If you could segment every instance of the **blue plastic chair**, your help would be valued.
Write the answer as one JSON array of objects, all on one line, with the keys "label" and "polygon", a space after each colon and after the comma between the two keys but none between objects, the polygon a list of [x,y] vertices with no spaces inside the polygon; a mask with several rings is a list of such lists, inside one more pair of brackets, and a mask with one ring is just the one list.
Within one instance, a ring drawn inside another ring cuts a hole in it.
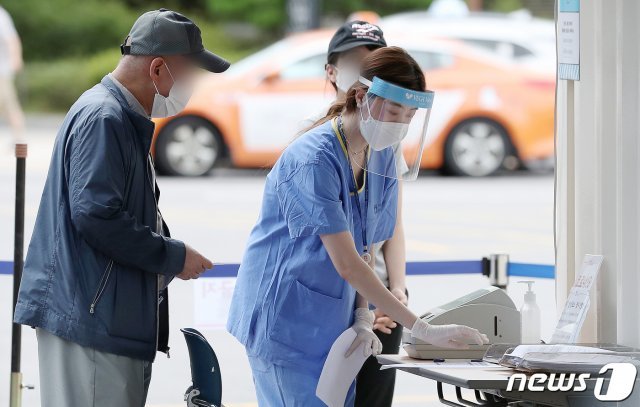
[{"label": "blue plastic chair", "polygon": [[187,407],[223,407],[222,402],[222,381],[219,363],[216,354],[204,336],[198,330],[191,328],[184,328],[180,330],[184,335],[189,352],[191,369],[192,384],[185,393],[184,399],[187,403]]}]

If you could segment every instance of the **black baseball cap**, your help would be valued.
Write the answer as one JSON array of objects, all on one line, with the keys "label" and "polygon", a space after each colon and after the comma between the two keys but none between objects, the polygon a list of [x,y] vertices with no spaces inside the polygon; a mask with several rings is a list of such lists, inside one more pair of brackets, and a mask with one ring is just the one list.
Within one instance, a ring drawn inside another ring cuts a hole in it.
[{"label": "black baseball cap", "polygon": [[230,65],[225,59],[205,49],[202,43],[201,31],[193,21],[178,12],[162,8],[158,10],[146,12],[137,19],[121,47],[122,55],[146,55],[150,56],[181,55],[191,58],[200,67],[210,72],[219,73],[226,71]]},{"label": "black baseball cap", "polygon": [[359,20],[354,20],[344,24],[336,31],[329,44],[328,55],[346,51],[361,46],[369,46],[377,48],[384,47],[387,45],[380,27],[365,21]]}]

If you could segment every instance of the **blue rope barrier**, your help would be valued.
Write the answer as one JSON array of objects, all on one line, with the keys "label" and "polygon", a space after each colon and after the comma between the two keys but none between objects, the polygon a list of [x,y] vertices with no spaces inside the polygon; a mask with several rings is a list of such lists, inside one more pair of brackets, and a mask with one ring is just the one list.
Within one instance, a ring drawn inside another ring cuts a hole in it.
[{"label": "blue rope barrier", "polygon": [[[431,262],[407,262],[407,275],[440,275],[463,274],[473,274],[482,273],[482,265],[481,261],[433,261]],[[555,267],[552,265],[546,265],[522,263],[509,263],[508,268],[508,275],[515,277],[546,278],[551,279],[555,278]],[[239,264],[227,264],[216,266],[214,270],[207,270],[202,277],[236,277],[238,272]],[[13,262],[4,261],[0,261],[0,275],[13,273]]]},{"label": "blue rope barrier", "polygon": [[555,277],[555,266],[551,265],[530,264],[522,263],[509,263],[508,268],[508,276],[521,277],[543,278],[554,279]]}]

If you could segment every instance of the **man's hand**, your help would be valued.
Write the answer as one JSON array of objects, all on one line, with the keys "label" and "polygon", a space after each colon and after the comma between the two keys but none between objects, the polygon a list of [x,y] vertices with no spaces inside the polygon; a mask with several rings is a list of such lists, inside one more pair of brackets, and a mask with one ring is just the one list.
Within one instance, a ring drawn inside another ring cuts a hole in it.
[{"label": "man's hand", "polygon": [[175,277],[177,277],[183,280],[197,279],[202,273],[208,269],[211,269],[213,266],[212,262],[193,249],[189,245],[185,244],[186,253],[184,266],[182,272]]}]

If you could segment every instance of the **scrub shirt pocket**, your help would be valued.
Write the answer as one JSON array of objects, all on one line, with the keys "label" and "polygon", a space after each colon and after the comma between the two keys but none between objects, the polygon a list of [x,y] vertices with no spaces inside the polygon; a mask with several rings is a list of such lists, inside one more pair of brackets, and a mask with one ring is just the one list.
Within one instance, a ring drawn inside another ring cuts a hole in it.
[{"label": "scrub shirt pocket", "polygon": [[327,295],[314,290],[304,285],[299,280],[294,280],[283,302],[280,311],[276,316],[269,338],[311,356],[320,357],[326,354],[335,340],[348,326],[350,314],[343,299]]}]

